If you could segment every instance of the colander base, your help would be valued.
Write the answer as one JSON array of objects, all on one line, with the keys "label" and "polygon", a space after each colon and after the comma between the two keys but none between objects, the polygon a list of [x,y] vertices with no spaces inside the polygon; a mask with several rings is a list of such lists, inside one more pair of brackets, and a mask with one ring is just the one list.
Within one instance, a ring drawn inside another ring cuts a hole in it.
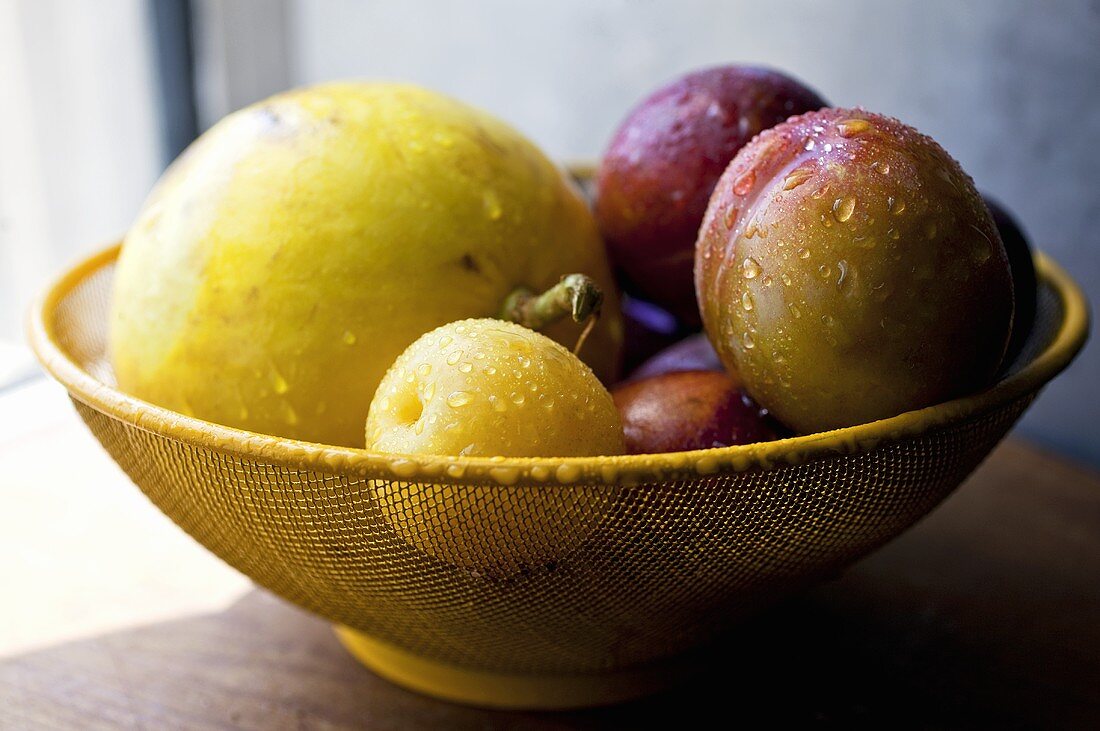
[{"label": "colander base", "polygon": [[489,708],[520,710],[564,710],[616,704],[655,693],[679,684],[696,673],[700,660],[693,657],[679,657],[641,667],[596,674],[572,675],[530,675],[494,673],[469,669],[426,659],[342,625],[334,625],[336,635],[345,647],[358,661],[382,678],[413,691],[451,702]]}]

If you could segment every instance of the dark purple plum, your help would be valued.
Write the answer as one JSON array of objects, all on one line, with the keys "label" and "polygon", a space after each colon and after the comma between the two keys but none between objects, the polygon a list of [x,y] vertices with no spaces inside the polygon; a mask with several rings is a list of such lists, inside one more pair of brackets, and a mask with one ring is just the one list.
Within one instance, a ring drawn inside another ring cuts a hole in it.
[{"label": "dark purple plum", "polygon": [[1005,359],[1005,366],[1011,365],[1022,350],[1034,323],[1037,305],[1037,278],[1032,251],[1026,236],[1016,220],[1004,207],[987,195],[983,194],[983,198],[991,214],[1005,247],[1012,273],[1014,289],[1015,305],[1011,337]]},{"label": "dark purple plum", "polygon": [[705,334],[698,333],[682,340],[654,355],[632,371],[628,371],[628,380],[639,380],[671,372],[690,371],[724,371],[724,367]]},{"label": "dark purple plum", "polygon": [[771,70],[746,66],[723,66],[690,73],[655,91],[632,110],[615,133],[600,163],[597,177],[595,213],[613,260],[624,276],[626,288],[668,309],[687,325],[697,325],[700,319],[692,281],[694,243],[710,194],[726,166],[740,148],[760,132],[794,115],[825,106],[825,101],[818,94],[792,78]]},{"label": "dark purple plum", "polygon": [[676,318],[665,310],[653,304],[624,294],[621,306],[623,318],[624,340],[621,373],[630,373],[642,363],[678,341],[684,334],[683,328]]}]

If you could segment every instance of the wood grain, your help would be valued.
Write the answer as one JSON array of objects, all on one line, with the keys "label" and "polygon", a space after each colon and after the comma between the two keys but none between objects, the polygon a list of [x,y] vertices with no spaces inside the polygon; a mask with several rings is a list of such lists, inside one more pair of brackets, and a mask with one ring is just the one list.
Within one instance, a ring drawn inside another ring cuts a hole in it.
[{"label": "wood grain", "polygon": [[455,706],[414,695],[373,676],[346,655],[325,623],[257,589],[225,610],[127,628],[0,658],[0,729],[378,729],[479,728],[592,729],[649,726],[702,727],[715,717],[747,727],[813,723],[901,727],[1096,727],[1100,707],[1100,477],[1019,441],[1008,441],[951,499],[913,530],[834,581],[795,598],[752,621],[718,647],[706,673],[689,685],[664,695],[620,707],[559,714],[502,713]]}]

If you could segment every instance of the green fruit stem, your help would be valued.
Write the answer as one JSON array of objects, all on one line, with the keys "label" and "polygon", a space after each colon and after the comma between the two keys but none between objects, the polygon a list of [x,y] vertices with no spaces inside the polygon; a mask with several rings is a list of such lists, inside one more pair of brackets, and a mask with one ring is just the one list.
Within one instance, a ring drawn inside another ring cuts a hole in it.
[{"label": "green fruit stem", "polygon": [[574,273],[563,276],[559,282],[539,295],[525,287],[518,287],[506,297],[501,308],[500,317],[534,330],[539,330],[567,316],[577,323],[584,323],[598,316],[604,295],[594,280],[583,274]]}]

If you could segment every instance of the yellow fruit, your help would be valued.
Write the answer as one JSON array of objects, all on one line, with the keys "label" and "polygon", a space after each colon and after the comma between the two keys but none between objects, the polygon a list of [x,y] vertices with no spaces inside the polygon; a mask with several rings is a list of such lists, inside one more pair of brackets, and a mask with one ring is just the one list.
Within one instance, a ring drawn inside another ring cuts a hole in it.
[{"label": "yellow fruit", "polygon": [[[422,336],[398,358],[381,382],[366,422],[367,450],[406,454],[563,457],[622,454],[625,450],[621,421],[611,396],[588,367],[561,345],[531,330],[509,322],[482,318],[452,323]],[[502,474],[500,487],[421,485],[414,482],[375,482],[375,494],[383,513],[402,537],[429,555],[471,569],[508,573],[557,559],[587,536],[605,510],[607,498],[591,487],[510,487],[510,476]]]},{"label": "yellow fruit", "polygon": [[366,424],[366,449],[391,453],[513,457],[534,456],[567,457],[624,453],[623,431],[617,410],[608,392],[587,366],[563,346],[523,326],[499,320],[481,319],[451,323],[422,336],[399,356],[383,379],[370,408]]},{"label": "yellow fruit", "polygon": [[[542,291],[571,271],[591,275],[606,293],[602,317],[584,352],[601,378],[614,378],[621,342],[621,325],[613,285],[593,219],[576,190],[534,145],[500,121],[447,97],[410,86],[340,82],[282,94],[227,117],[198,140],[164,175],[126,238],[117,271],[109,340],[119,387],[139,398],[211,421],[253,431],[339,445],[358,446],[372,396],[387,367],[417,336],[460,318],[494,316],[508,294],[519,285]],[[580,326],[565,320],[546,330],[550,337],[573,344]]]}]

